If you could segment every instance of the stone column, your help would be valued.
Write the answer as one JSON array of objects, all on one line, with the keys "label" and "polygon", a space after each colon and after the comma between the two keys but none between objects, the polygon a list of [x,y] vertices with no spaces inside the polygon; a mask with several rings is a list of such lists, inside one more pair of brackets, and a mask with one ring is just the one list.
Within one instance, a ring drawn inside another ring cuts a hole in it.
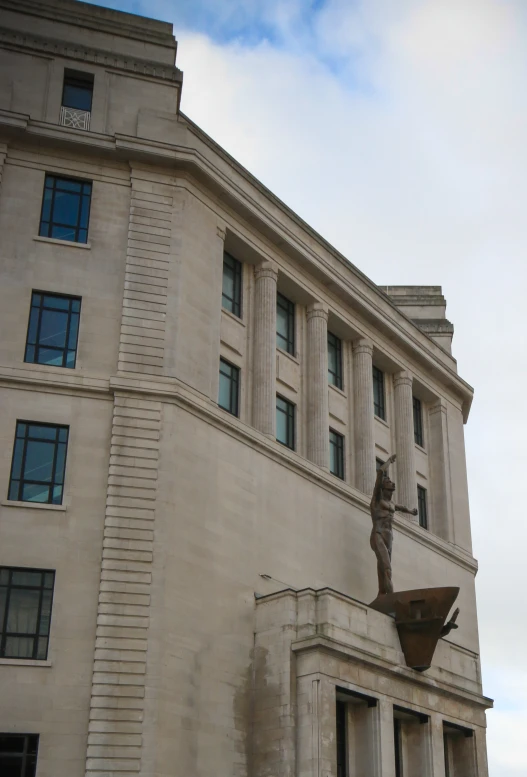
[{"label": "stone column", "polygon": [[450,542],[454,542],[454,536],[452,506],[450,495],[450,473],[448,448],[447,408],[444,399],[438,399],[436,403],[430,407],[428,412],[429,424],[429,471],[431,484],[430,495],[431,519],[434,531],[437,535]]},{"label": "stone column", "polygon": [[276,436],[276,304],[278,271],[274,263],[266,261],[255,267],[254,334],[253,378],[253,426],[274,440]]},{"label": "stone column", "polygon": [[[417,507],[417,489],[415,455],[415,444],[413,418],[413,406],[412,377],[407,371],[401,371],[394,376],[395,409],[395,431],[397,462],[396,460],[397,470],[395,501],[399,504],[404,505],[411,509]],[[418,516],[409,516],[411,520],[418,521]]]},{"label": "stone column", "polygon": [[327,333],[328,309],[323,303],[315,302],[308,307],[307,312],[307,456],[311,461],[327,470],[329,469],[329,420]]},{"label": "stone column", "polygon": [[375,777],[393,777],[395,773],[394,723],[393,722],[393,707],[392,702],[385,697],[381,697],[378,702],[377,709],[376,745],[378,765],[375,773]]},{"label": "stone column", "polygon": [[361,338],[353,343],[353,383],[355,470],[355,486],[364,493],[372,495],[375,479],[375,454],[374,421],[372,364],[373,344],[365,338]]}]

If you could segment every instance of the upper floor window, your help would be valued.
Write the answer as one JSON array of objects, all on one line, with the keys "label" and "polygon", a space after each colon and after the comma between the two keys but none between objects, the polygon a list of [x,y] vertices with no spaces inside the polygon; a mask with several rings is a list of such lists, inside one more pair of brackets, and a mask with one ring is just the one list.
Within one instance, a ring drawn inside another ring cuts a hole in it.
[{"label": "upper floor window", "polygon": [[16,431],[11,470],[8,500],[54,504],[62,504],[68,433],[68,427],[22,421],[17,421]]},{"label": "upper floor window", "polygon": [[294,450],[295,446],[295,405],[277,394],[276,401],[276,437],[277,441],[289,448]]},{"label": "upper floor window", "polygon": [[328,380],[329,384],[333,385],[340,389],[343,389],[342,366],[342,341],[336,336],[329,332],[328,333]]},{"label": "upper floor window", "polygon": [[295,349],[295,307],[294,303],[278,292],[277,297],[277,346],[288,353],[294,355]]},{"label": "upper floor window", "polygon": [[374,366],[373,367],[373,390],[374,412],[376,416],[384,420],[385,420],[385,397],[384,374],[381,370]]},{"label": "upper floor window", "polygon": [[419,519],[419,524],[423,529],[428,529],[427,497],[427,492],[425,488],[419,485],[417,487],[418,517]]},{"label": "upper floor window", "polygon": [[219,395],[218,402],[219,406],[236,416],[239,416],[239,380],[240,372],[239,368],[231,364],[224,359],[220,359],[219,390]]},{"label": "upper floor window", "polygon": [[225,252],[223,260],[222,302],[222,307],[238,317],[241,317],[242,270],[242,264],[229,254]]},{"label": "upper floor window", "polygon": [[80,129],[89,129],[92,105],[94,79],[93,74],[77,71],[69,70],[65,70],[63,88],[60,121],[62,125]]},{"label": "upper floor window", "polygon": [[415,443],[424,448],[423,418],[422,413],[422,403],[418,398],[414,396],[413,399],[413,411],[414,431],[414,435]]},{"label": "upper floor window", "polygon": [[39,233],[40,236],[83,243],[87,242],[88,227],[92,188],[91,182],[60,177],[48,174],[45,178],[45,182]]},{"label": "upper floor window", "polygon": [[33,292],[32,297],[24,361],[27,362],[71,368],[75,368],[81,298],[48,294],[40,292]]},{"label": "upper floor window", "polygon": [[24,568],[0,567],[0,656],[6,658],[17,658],[43,660],[47,659],[55,571]]},{"label": "upper floor window", "polygon": [[36,769],[39,736],[35,734],[0,733],[0,773],[6,777],[35,777]]},{"label": "upper floor window", "polygon": [[329,435],[330,459],[330,472],[341,479],[344,479],[344,437],[340,434],[331,429],[330,428]]}]

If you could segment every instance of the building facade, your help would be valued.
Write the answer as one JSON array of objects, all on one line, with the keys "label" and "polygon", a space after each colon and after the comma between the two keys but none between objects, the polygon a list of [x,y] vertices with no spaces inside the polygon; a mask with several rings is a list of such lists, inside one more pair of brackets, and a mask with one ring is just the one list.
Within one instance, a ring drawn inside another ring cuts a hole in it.
[{"label": "building facade", "polygon": [[[0,199],[1,315],[0,598],[0,772],[23,777],[187,776],[198,777],[486,777],[485,710],[492,704],[482,693],[463,429],[473,392],[458,374],[450,349],[452,333],[440,287],[377,287],[179,111],[182,82],[171,25],[68,0],[0,0]],[[393,619],[367,607],[377,592],[369,507],[377,463],[395,452],[396,501],[418,509],[418,516],[396,516],[393,565],[396,590],[459,585],[460,628],[439,642],[431,669],[421,674],[405,666]]]}]

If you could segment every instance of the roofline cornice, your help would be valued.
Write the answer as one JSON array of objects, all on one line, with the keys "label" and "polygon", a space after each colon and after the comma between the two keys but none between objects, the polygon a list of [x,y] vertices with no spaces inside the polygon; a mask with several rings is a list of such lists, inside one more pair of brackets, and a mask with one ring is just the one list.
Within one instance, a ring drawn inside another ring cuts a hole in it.
[{"label": "roofline cornice", "polygon": [[[213,150],[233,168],[235,172],[273,204],[285,218],[279,220],[237,182],[195,148],[118,134],[113,136],[67,128],[59,125],[33,120],[26,115],[0,110],[0,128],[8,135],[34,137],[40,144],[82,146],[86,153],[115,156],[123,160],[165,166],[189,173],[206,186],[272,242],[307,268],[346,303],[357,310],[457,396],[462,404],[463,418],[467,420],[473,396],[473,389],[454,371],[455,360],[399,310],[384,292],[264,186],[185,117],[183,121],[198,135],[213,145]],[[293,224],[298,226],[326,254],[327,259],[292,231]],[[376,297],[377,304],[372,306],[371,295]]]}]

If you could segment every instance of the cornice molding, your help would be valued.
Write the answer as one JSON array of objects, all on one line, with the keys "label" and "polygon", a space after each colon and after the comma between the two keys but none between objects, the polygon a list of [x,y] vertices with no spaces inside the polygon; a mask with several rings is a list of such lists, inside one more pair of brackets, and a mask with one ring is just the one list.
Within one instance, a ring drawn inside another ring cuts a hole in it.
[{"label": "cornice molding", "polygon": [[52,57],[59,56],[69,59],[100,65],[133,73],[135,75],[140,75],[171,82],[180,86],[184,75],[177,67],[153,61],[85,46],[47,37],[40,36],[0,26],[0,45],[4,44],[15,48],[25,50],[29,49]]}]

